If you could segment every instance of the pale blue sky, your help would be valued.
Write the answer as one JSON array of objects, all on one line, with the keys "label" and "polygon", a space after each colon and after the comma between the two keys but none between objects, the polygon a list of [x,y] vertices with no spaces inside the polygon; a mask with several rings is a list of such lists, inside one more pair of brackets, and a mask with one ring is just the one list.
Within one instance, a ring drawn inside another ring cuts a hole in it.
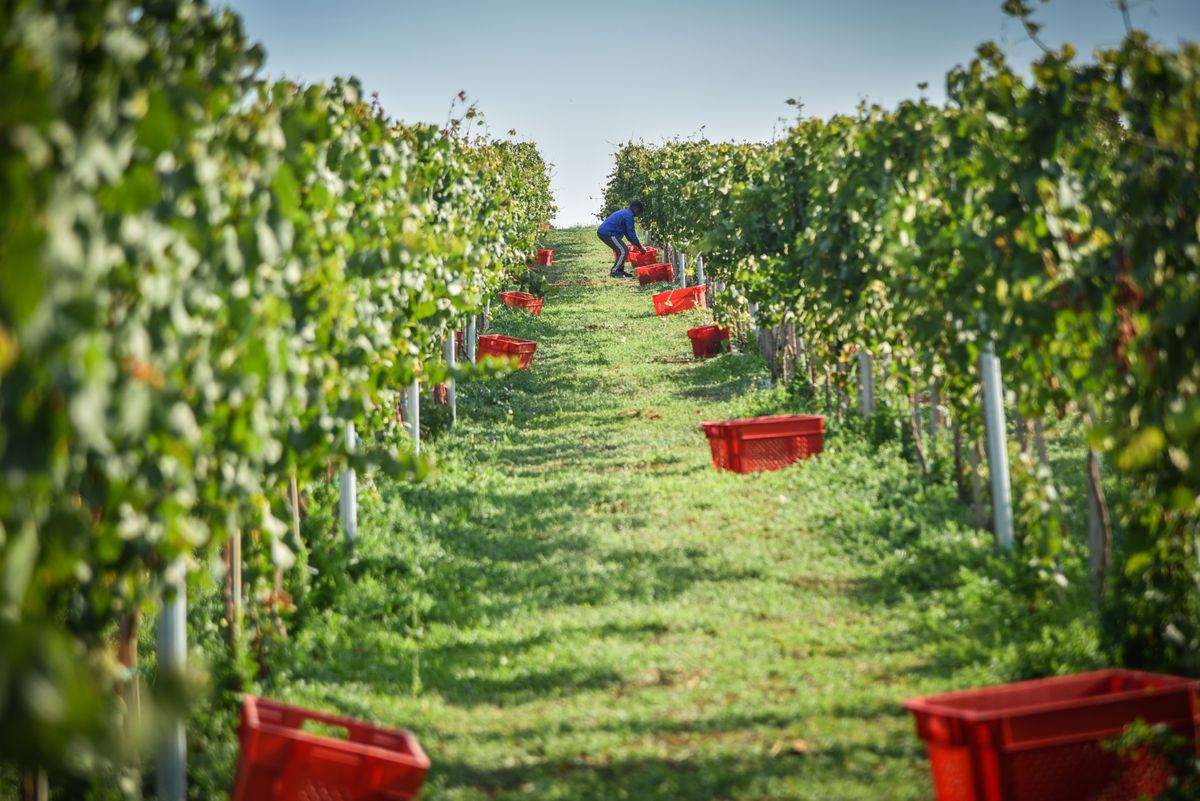
[{"label": "pale blue sky", "polygon": [[[593,222],[616,145],[633,137],[652,142],[678,135],[690,137],[703,130],[710,139],[765,140],[795,112],[783,101],[798,96],[807,114],[823,116],[852,110],[861,99],[890,105],[918,94],[917,83],[929,81],[928,97],[941,100],[945,72],[970,58],[977,44],[989,39],[1001,43],[1015,63],[1027,64],[1038,52],[1017,24],[1000,14],[1000,0],[693,0],[583,2],[536,0],[427,0],[233,0],[229,4],[243,16],[249,37],[266,46],[268,74],[311,82],[342,75],[358,75],[368,91],[378,91],[387,113],[402,120],[444,122],[452,96],[464,89],[480,106],[496,134],[515,128],[523,138],[534,140],[551,163],[561,225]],[[1054,0],[1040,11],[1047,43],[1071,42],[1082,52],[1121,40],[1124,25],[1111,0]],[[1134,23],[1165,43],[1200,39],[1200,0],[1135,0]]]}]

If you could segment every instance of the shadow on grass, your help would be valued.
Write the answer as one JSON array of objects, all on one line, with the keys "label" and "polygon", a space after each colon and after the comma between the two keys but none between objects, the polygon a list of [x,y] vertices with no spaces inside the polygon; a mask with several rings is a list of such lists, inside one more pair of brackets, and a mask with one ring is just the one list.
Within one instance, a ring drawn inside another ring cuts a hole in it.
[{"label": "shadow on grass", "polygon": [[588,228],[588,233],[585,237],[579,229],[553,230],[547,236],[548,242],[547,247],[554,251],[554,259],[557,264],[564,261],[589,256],[597,251],[588,238],[595,240],[596,247],[600,247],[600,240],[595,236],[594,229]]},{"label": "shadow on grass", "polygon": [[[445,590],[446,601],[430,613],[432,619],[459,624],[477,622],[484,616],[498,618],[524,610],[533,613],[565,607],[669,599],[681,595],[697,582],[736,582],[752,577],[753,571],[707,564],[704,552],[689,548],[653,550],[633,547],[603,548],[578,531],[617,530],[641,527],[641,510],[600,481],[556,483],[551,490],[516,491],[489,483],[467,490],[434,486],[409,488],[403,495],[406,506],[437,510],[455,502],[468,508],[466,516],[445,521],[436,538],[446,556],[423,568],[426,583]],[[387,571],[387,565],[375,565],[372,571]],[[477,603],[477,598],[488,598],[486,608]],[[449,599],[465,597],[462,606]],[[397,570],[410,570],[406,565],[395,565]]]},{"label": "shadow on grass", "polygon": [[582,754],[575,758],[535,760],[516,767],[482,768],[467,762],[439,762],[430,775],[433,785],[445,789],[472,788],[494,799],[532,799],[546,797],[552,790],[554,797],[588,801],[628,798],[650,801],[701,801],[739,797],[777,797],[772,791],[782,779],[820,786],[852,781],[869,786],[881,779],[879,765],[888,761],[892,771],[906,774],[916,766],[920,755],[910,744],[817,747],[797,753],[786,750],[773,756],[767,742],[759,755],[700,756],[681,748],[678,756],[661,758],[643,757],[608,759]]},{"label": "shadow on grass", "polygon": [[[437,600],[421,616],[421,623],[473,628],[518,615],[532,615],[569,608],[671,601],[699,583],[738,583],[762,577],[757,569],[713,562],[701,548],[643,548],[637,545],[599,545],[596,533],[644,529],[643,511],[595,471],[589,476],[551,479],[543,485],[533,481],[511,482],[502,474],[467,483],[443,481],[396,485],[397,502],[363,524],[371,530],[389,530],[393,543],[362,550],[353,569],[355,575],[372,579],[362,590],[350,585],[338,602],[350,616],[379,616],[377,623],[403,632],[410,625],[405,600],[421,595]],[[606,687],[619,681],[617,674],[597,668],[544,665],[536,672],[478,675],[475,668],[540,644],[538,639],[520,642],[474,643],[422,652],[421,673],[426,686],[457,705],[513,704]],[[389,692],[413,670],[412,649],[397,649],[394,639],[367,639],[354,645],[361,658],[313,663],[298,672],[323,681],[352,681]],[[519,457],[537,464],[545,459],[534,448]],[[408,546],[412,541],[433,543],[433,552]]]},{"label": "shadow on grass", "polygon": [[[429,580],[453,585],[471,594],[475,602],[482,596],[493,600],[486,608],[487,620],[569,607],[670,600],[700,582],[739,583],[757,578],[755,571],[704,566],[694,551],[651,552],[628,549],[611,551],[592,559],[575,559],[578,548],[548,541],[522,542],[515,550],[498,555],[494,548],[475,549],[480,538],[459,534],[457,554],[431,569],[440,573]],[[658,636],[662,632],[652,624],[648,627],[571,629],[513,640],[458,643],[420,651],[421,675],[425,688],[457,706],[493,705],[508,707],[620,685],[623,677],[611,669],[587,665],[537,663],[537,667],[508,673],[497,668],[510,661],[527,666],[532,660],[519,658],[527,651],[577,635],[593,641],[613,636],[639,638]],[[413,656],[407,649],[397,650],[393,641],[369,639],[355,644],[358,659],[307,664],[296,674],[325,682],[349,681],[385,693],[395,692],[399,681],[412,674]],[[483,624],[480,607],[463,609],[444,593],[439,593],[439,606],[428,614],[425,622],[443,622],[459,626]],[[378,562],[368,567],[375,576],[384,576],[388,568]],[[481,561],[487,567],[478,571],[467,560]]]},{"label": "shadow on grass", "polygon": [[753,383],[746,357],[730,354],[723,355],[697,362],[691,367],[674,371],[668,374],[669,379],[678,386],[680,394],[687,398],[712,402],[725,402],[744,394]]}]

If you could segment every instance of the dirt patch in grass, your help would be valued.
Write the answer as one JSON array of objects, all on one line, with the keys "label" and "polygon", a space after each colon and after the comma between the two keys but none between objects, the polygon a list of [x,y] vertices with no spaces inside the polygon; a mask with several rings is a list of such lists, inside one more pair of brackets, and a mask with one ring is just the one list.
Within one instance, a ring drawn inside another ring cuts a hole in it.
[{"label": "dirt patch in grass", "polygon": [[787,578],[787,583],[795,587],[803,589],[828,590],[844,593],[858,589],[862,584],[861,580],[854,578],[842,576],[818,575],[798,575]]}]

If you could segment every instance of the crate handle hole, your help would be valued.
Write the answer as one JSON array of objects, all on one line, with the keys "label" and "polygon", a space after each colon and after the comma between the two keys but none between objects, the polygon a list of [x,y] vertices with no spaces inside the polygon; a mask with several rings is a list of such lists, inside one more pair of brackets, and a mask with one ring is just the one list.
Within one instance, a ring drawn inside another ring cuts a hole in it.
[{"label": "crate handle hole", "polygon": [[350,733],[346,726],[328,723],[322,721],[310,719],[305,719],[301,726],[301,730],[307,733],[334,739],[346,740],[350,740]]}]

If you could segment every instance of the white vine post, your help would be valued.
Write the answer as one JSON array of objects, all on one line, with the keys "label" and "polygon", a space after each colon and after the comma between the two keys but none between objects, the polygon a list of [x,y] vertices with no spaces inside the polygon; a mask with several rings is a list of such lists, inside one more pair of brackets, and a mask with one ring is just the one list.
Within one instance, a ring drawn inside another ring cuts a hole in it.
[{"label": "white vine post", "polygon": [[[452,371],[456,365],[457,351],[454,333],[452,331],[443,343],[443,354],[446,365]],[[446,378],[446,402],[449,407],[452,425],[457,421],[456,404],[456,383],[454,377],[451,375]]]},{"label": "white vine post", "polygon": [[706,280],[704,270],[704,264],[703,255],[696,257],[696,282],[698,286],[706,286]]},{"label": "white vine post", "polygon": [[[237,527],[231,534],[227,551],[229,576],[230,596],[233,614],[229,624],[231,631],[231,643],[240,637],[240,628],[243,618],[242,589],[242,571],[243,567],[242,550],[242,531]],[[293,519],[298,521],[299,510],[298,505],[298,484],[294,475],[289,482],[289,500],[293,513]],[[299,529],[298,522],[293,525],[297,533]]]},{"label": "white vine post", "polygon": [[929,451],[930,462],[936,459],[939,433],[942,425],[942,417],[940,407],[940,382],[937,377],[933,377],[930,388]]},{"label": "white vine post", "polygon": [[485,332],[489,330],[490,324],[490,317],[491,299],[489,298],[485,304],[485,309],[483,314],[482,329]]},{"label": "white vine post", "polygon": [[[186,590],[186,564],[182,556],[175,560],[168,574],[169,590],[174,589],[174,598],[164,601],[157,628],[157,669],[160,683],[181,682],[186,671],[187,649],[186,614],[187,605]],[[159,749],[156,780],[158,801],[184,801],[186,796],[186,734],[183,720],[177,717],[171,721],[169,730]]]},{"label": "white vine post", "polygon": [[679,255],[679,268],[680,288],[687,288],[687,255],[681,252]]},{"label": "white vine post", "polygon": [[873,362],[871,354],[863,347],[858,350],[859,364],[860,412],[864,419],[873,416],[875,405],[875,388],[873,370]]},{"label": "white vine post", "polygon": [[[347,464],[341,475],[339,510],[342,526],[349,544],[353,545],[357,535],[357,516],[356,475],[354,469]],[[353,453],[356,445],[356,436],[353,423],[347,423],[345,431],[345,441],[347,453]]]},{"label": "white vine post", "polygon": [[420,381],[415,377],[409,386],[407,393],[408,429],[413,443],[414,454],[419,454],[420,450]]},{"label": "white vine post", "polygon": [[476,361],[477,346],[476,339],[476,315],[472,314],[469,318],[464,336],[466,348],[466,354],[468,362],[473,363]]},{"label": "white vine post", "polygon": [[1011,490],[1007,448],[1003,391],[999,361],[995,353],[994,342],[989,340],[981,356],[981,371],[983,382],[983,397],[988,456],[992,487],[994,532],[997,544],[1004,549],[1011,549],[1013,545],[1013,526],[1011,502]]}]

